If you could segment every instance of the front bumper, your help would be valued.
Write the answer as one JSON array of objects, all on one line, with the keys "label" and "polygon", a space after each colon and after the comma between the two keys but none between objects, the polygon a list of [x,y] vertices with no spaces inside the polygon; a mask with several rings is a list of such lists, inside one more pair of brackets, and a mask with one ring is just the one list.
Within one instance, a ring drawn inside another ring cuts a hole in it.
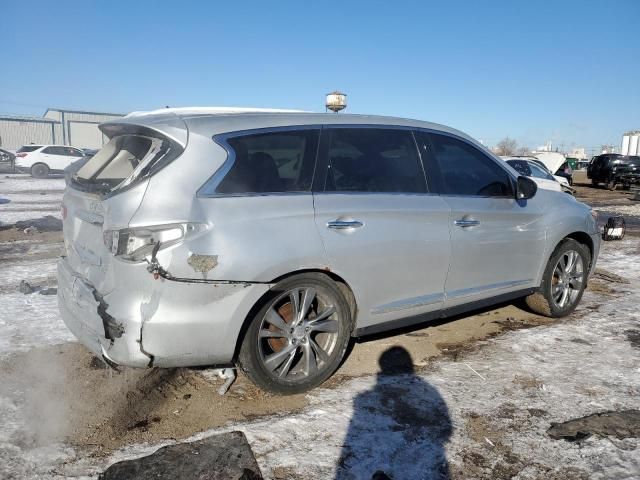
[{"label": "front bumper", "polygon": [[242,325],[251,308],[271,286],[267,284],[202,284],[178,283],[162,279],[154,280],[143,265],[134,265],[117,262],[114,274],[118,281],[116,289],[103,296],[85,279],[72,269],[65,257],[58,261],[58,303],[63,320],[72,333],[92,352],[114,364],[135,367],[176,367],[221,364],[228,364],[232,361]]}]

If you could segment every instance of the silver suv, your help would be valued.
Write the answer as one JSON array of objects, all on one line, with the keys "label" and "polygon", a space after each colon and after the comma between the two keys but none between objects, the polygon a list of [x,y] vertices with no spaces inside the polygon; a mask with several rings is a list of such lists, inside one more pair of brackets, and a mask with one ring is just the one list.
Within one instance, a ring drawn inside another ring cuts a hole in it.
[{"label": "silver suv", "polygon": [[578,304],[600,248],[596,220],[587,206],[560,192],[541,190],[468,136],[448,127],[420,121],[370,116],[265,112],[222,113],[205,109],[170,109],[148,113],[138,113],[99,127],[112,140],[71,177],[63,202],[65,253],[58,266],[60,311],[70,330],[93,352],[112,365],[169,367],[237,364],[263,389],[285,394],[305,391],[325,381],[341,363],[351,338],[407,326],[524,296],[535,312],[554,317],[568,315]]}]

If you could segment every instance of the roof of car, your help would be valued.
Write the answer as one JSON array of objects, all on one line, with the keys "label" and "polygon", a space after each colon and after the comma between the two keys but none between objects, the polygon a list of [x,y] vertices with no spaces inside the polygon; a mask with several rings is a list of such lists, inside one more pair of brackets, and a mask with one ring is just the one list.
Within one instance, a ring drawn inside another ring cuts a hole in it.
[{"label": "roof of car", "polygon": [[181,116],[200,115],[214,115],[227,114],[250,113],[296,113],[305,112],[302,110],[286,109],[251,107],[184,107],[170,108],[169,107],[162,109],[158,109],[150,111],[135,111],[128,114],[125,118],[138,117],[142,117],[151,115],[174,114]]},{"label": "roof of car", "polygon": [[313,113],[296,110],[269,109],[234,107],[188,107],[160,109],[148,112],[135,112],[123,118],[110,121],[102,125],[132,124],[149,126],[176,135],[177,122],[184,121],[190,131],[211,135],[246,130],[292,126],[319,125],[376,125],[409,127],[435,130],[463,137],[480,147],[485,148],[471,137],[457,130],[440,124],[412,119],[376,115],[356,114]]}]

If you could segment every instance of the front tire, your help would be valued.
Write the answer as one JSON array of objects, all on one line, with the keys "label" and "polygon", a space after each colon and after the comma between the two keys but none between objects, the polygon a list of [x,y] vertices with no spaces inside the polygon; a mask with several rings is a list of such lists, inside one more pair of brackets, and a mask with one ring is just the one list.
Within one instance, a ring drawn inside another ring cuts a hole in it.
[{"label": "front tire", "polygon": [[541,285],[538,292],[526,297],[526,304],[536,313],[553,318],[564,317],[573,312],[580,301],[583,294],[587,281],[590,264],[590,252],[586,246],[572,239],[565,239],[558,246],[549,260],[545,269]]},{"label": "front tire", "polygon": [[37,163],[32,166],[30,170],[31,175],[36,178],[45,178],[49,176],[50,171],[49,167],[45,164],[41,163]]},{"label": "front tire", "polygon": [[321,384],[333,374],[343,359],[350,340],[352,320],[348,302],[336,283],[323,274],[310,273],[290,277],[277,284],[271,291],[263,306],[251,320],[243,340],[239,355],[239,365],[252,381],[264,390],[283,395],[300,393],[311,389]]}]

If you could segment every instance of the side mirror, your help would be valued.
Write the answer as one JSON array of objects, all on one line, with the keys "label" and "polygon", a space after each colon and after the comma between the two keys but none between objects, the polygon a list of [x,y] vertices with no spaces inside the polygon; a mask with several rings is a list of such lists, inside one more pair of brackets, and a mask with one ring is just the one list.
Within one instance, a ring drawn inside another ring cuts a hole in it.
[{"label": "side mirror", "polygon": [[537,185],[534,181],[527,177],[523,176],[518,176],[517,181],[516,200],[525,200],[534,197],[537,191]]}]

